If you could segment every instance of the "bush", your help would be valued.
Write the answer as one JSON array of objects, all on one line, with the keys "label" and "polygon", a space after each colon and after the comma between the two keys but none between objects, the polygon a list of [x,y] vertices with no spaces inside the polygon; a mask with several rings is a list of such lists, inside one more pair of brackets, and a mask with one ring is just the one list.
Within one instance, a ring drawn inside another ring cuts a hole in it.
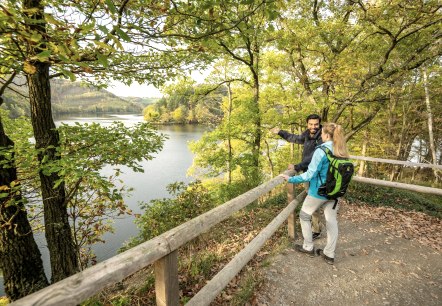
[{"label": "bush", "polygon": [[121,251],[128,249],[153,238],[183,223],[192,219],[214,207],[215,202],[210,192],[202,185],[200,181],[196,181],[187,185],[182,182],[178,182],[168,185],[168,192],[175,198],[169,199],[163,199],[153,200],[149,203],[142,204],[142,208],[146,211],[135,221],[140,230],[138,237],[133,238],[123,247]]}]

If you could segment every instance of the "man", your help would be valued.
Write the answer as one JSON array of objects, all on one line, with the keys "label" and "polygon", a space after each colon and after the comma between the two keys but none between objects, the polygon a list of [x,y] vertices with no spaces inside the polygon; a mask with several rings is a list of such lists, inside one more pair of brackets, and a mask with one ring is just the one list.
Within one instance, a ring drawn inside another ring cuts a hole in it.
[{"label": "man", "polygon": [[[289,142],[304,145],[303,149],[301,162],[295,165],[289,165],[289,170],[295,170],[297,173],[306,171],[311,160],[315,149],[318,145],[322,144],[321,132],[322,128],[321,123],[321,117],[316,114],[310,114],[306,119],[307,125],[307,129],[303,133],[299,135],[293,134],[279,128],[280,127],[275,127],[270,130],[273,133],[277,134],[284,139]],[[319,220],[319,213],[317,210],[312,216],[312,221],[313,239],[319,239],[321,231]]]}]

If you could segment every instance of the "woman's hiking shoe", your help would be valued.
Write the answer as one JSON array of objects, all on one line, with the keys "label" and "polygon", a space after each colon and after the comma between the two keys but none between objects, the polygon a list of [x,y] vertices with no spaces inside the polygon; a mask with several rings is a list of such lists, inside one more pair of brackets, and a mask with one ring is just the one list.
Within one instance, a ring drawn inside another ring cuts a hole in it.
[{"label": "woman's hiking shoe", "polygon": [[312,240],[315,240],[320,238],[321,234],[322,233],[318,233],[314,232],[312,234]]},{"label": "woman's hiking shoe", "polygon": [[316,256],[315,249],[313,249],[310,251],[304,249],[302,245],[296,244],[295,243],[294,248],[295,250],[302,253],[306,254],[310,257],[314,257]]},{"label": "woman's hiking shoe", "polygon": [[334,258],[329,257],[323,253],[323,249],[317,249],[316,251],[316,255],[321,256],[327,264],[333,265],[334,263]]}]

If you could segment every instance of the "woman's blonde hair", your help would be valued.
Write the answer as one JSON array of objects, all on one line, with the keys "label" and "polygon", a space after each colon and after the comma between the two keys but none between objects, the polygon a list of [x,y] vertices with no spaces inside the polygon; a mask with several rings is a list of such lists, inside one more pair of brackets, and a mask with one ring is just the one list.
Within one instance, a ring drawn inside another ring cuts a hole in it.
[{"label": "woman's blonde hair", "polygon": [[335,123],[326,123],[323,126],[322,134],[323,133],[330,135],[330,136],[333,141],[333,154],[338,157],[343,157],[348,158],[349,156],[348,150],[346,145],[345,134],[343,129],[342,126]]}]

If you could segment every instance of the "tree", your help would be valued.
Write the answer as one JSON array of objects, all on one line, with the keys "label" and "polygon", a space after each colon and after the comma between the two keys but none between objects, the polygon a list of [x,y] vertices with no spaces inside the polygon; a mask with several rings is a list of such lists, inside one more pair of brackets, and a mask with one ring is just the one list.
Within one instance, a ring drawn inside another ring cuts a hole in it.
[{"label": "tree", "polygon": [[[433,164],[437,164],[437,156],[436,158],[437,153],[435,147],[434,137],[433,130],[433,112],[431,106],[428,85],[427,70],[424,68],[422,72],[423,76],[423,82],[425,97],[425,101],[428,119],[428,123],[429,145],[432,158],[432,162]],[[436,183],[439,179],[439,176],[437,171],[438,170],[434,169],[434,174],[436,178]]]},{"label": "tree", "polygon": [[[123,201],[123,194],[130,192],[124,184],[117,179],[121,171],[119,166],[123,165],[136,172],[142,172],[143,170],[139,163],[142,160],[150,160],[162,149],[165,136],[157,133],[148,123],[141,123],[128,127],[121,122],[115,122],[109,126],[102,126],[98,124],[72,125],[62,125],[59,129],[61,137],[61,144],[59,151],[62,157],[59,161],[46,165],[45,172],[57,172],[62,168],[61,181],[65,181],[68,198],[69,216],[73,229],[75,246],[81,265],[84,269],[93,258],[90,249],[91,245],[98,242],[103,242],[102,235],[107,231],[112,231],[112,226],[109,221],[130,212]],[[110,166],[115,169],[113,174],[109,177],[103,177],[100,171],[105,166]],[[123,187],[117,187],[116,181]],[[96,139],[102,139],[97,143]]]},{"label": "tree", "polygon": [[[190,2],[158,1],[132,2],[125,0],[116,4],[112,1],[75,1],[67,2],[56,0],[44,1],[38,0],[8,1],[0,4],[0,33],[3,41],[0,47],[1,75],[8,75],[15,71],[25,74],[28,83],[32,122],[40,166],[40,178],[45,218],[45,232],[51,259],[52,281],[57,281],[76,272],[78,268],[78,261],[68,221],[65,183],[58,172],[44,172],[43,168],[48,163],[57,162],[61,159],[58,150],[60,138],[52,119],[50,86],[49,79],[56,77],[67,77],[74,81],[77,75],[98,86],[105,86],[106,81],[111,78],[124,81],[129,84],[134,81],[160,84],[175,75],[182,67],[191,68],[195,58],[188,52],[192,46],[179,44],[180,40],[187,39],[193,41],[224,31],[223,24],[209,17],[212,13],[212,1],[199,1],[198,5],[204,8],[204,14],[194,14],[193,7],[197,6]],[[194,26],[182,28],[177,35],[174,28],[185,20],[193,22]],[[218,11],[221,15],[226,6],[219,4]],[[244,18],[247,14],[238,17]]]},{"label": "tree", "polygon": [[[246,155],[250,158],[244,158],[244,171],[250,171],[245,176],[256,185],[260,180],[260,173],[259,168],[261,152],[262,132],[260,101],[260,68],[261,55],[266,46],[273,28],[272,23],[278,15],[277,1],[258,1],[239,2],[231,5],[226,13],[227,18],[239,15],[244,14],[244,11],[253,11],[253,14],[245,18],[238,23],[232,25],[229,30],[217,35],[212,36],[205,40],[199,42],[199,48],[208,53],[220,57],[228,58],[247,69],[248,73],[243,82],[249,86],[252,94],[250,100],[245,101],[247,104],[247,111],[249,122],[253,123],[253,126],[247,126],[251,129],[245,133],[246,137],[242,139],[248,143],[249,148],[244,150],[252,152]],[[228,79],[222,81],[228,83]],[[228,23],[229,19],[225,22]]]},{"label": "tree", "polygon": [[149,122],[154,122],[158,120],[160,116],[159,112],[156,109],[155,105],[148,105],[143,111],[144,119]]},{"label": "tree", "polygon": [[[441,21],[438,11],[439,7],[436,1],[405,3],[399,1],[381,2],[345,1],[339,2],[317,1],[304,1],[299,5],[290,5],[288,17],[281,20],[281,31],[284,38],[279,44],[279,48],[287,54],[289,66],[294,77],[303,85],[305,100],[315,104],[318,111],[322,113],[324,120],[337,121],[343,116],[353,116],[352,120],[346,120],[354,124],[347,125],[348,139],[369,124],[378,113],[389,97],[387,83],[403,77],[408,73],[441,54],[440,35],[436,29]],[[365,111],[369,104],[374,104],[369,113]]]},{"label": "tree", "polygon": [[[2,119],[6,114],[2,111],[0,114],[0,165],[1,163],[0,173],[0,267],[3,273],[5,291],[9,299],[15,300],[41,289],[48,285],[48,281],[45,274],[40,252],[34,239],[32,230],[27,215],[22,194],[21,186],[17,177],[17,169],[15,163],[15,154],[14,142],[7,136]],[[0,106],[3,102],[3,94],[8,82],[0,88]],[[12,81],[16,74],[12,74],[8,81]]]}]

